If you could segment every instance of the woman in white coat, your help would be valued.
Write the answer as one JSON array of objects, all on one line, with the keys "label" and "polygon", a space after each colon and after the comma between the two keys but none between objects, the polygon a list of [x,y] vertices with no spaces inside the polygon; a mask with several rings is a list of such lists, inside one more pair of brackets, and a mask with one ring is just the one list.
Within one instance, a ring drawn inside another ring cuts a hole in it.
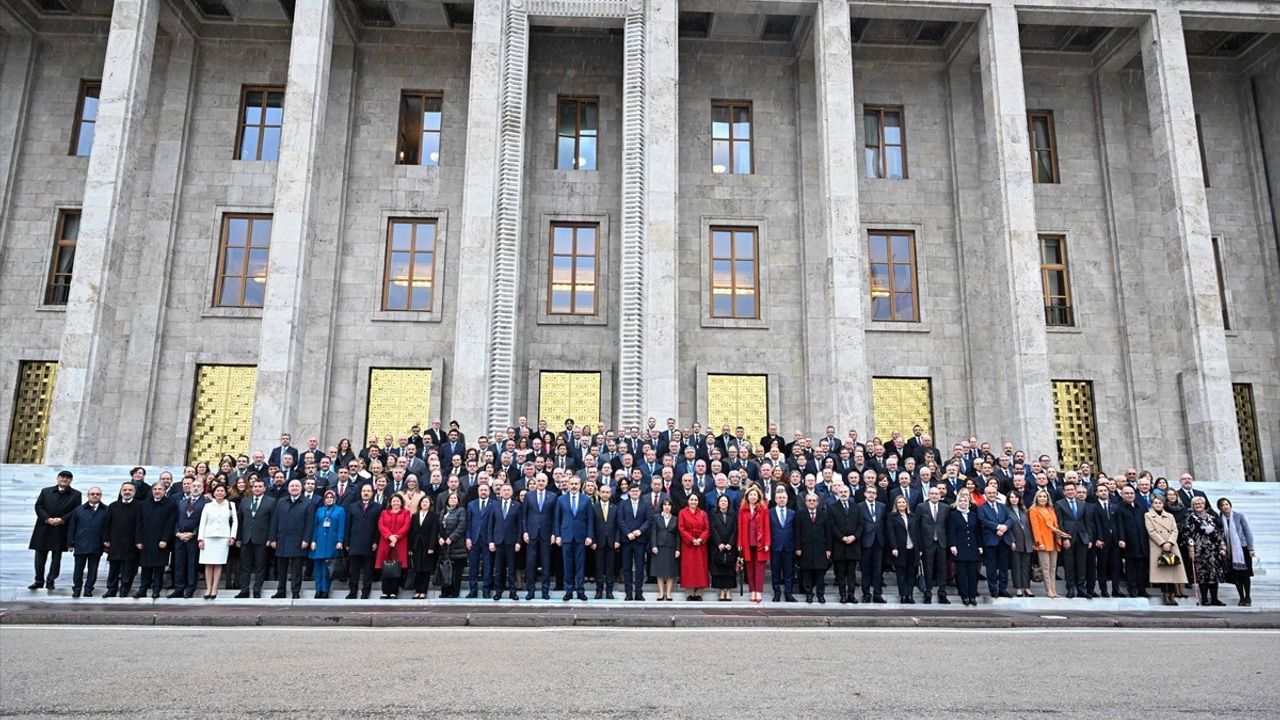
[{"label": "woman in white coat", "polygon": [[206,593],[204,599],[208,600],[215,599],[223,568],[227,561],[229,548],[234,542],[237,532],[238,521],[235,504],[227,499],[226,485],[218,484],[212,490],[213,499],[202,508],[198,536],[200,552],[199,560],[204,566]]}]

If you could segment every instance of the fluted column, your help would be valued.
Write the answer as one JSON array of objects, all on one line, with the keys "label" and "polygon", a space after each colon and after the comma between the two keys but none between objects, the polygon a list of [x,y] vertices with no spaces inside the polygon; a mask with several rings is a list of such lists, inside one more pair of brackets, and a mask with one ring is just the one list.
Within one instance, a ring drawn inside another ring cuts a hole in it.
[{"label": "fluted column", "polygon": [[1197,478],[1226,481],[1243,481],[1243,467],[1214,261],[1183,26],[1178,9],[1162,3],[1139,29],[1153,152],[1160,187],[1161,209],[1179,336],[1166,350],[1179,355],[1182,365],[1179,384],[1186,421],[1188,462]]},{"label": "fluted column", "polygon": [[47,463],[69,464],[93,462],[99,458],[96,439],[104,435],[102,409],[110,384],[108,367],[124,333],[117,323],[120,264],[127,238],[132,199],[138,140],[146,111],[160,0],[116,0],[112,10],[94,140],[89,160],[76,249],[75,268],[67,306],[45,456]]}]

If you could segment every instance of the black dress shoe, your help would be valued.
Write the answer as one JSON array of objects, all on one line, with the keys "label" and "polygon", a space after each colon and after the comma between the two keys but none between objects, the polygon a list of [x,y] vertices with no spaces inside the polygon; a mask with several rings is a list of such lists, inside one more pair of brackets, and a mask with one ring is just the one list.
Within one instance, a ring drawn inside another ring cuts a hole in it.
[{"label": "black dress shoe", "polygon": [[550,600],[550,595],[549,591],[544,590],[541,595],[541,599],[546,600]]},{"label": "black dress shoe", "polygon": [[133,599],[141,599],[145,597],[147,593],[146,590],[137,590],[132,596]]},{"label": "black dress shoe", "polygon": [[932,596],[926,593],[923,597],[923,603],[926,604],[931,604],[932,602]]},{"label": "black dress shoe", "polygon": [[588,598],[585,592],[581,590],[577,592],[577,598],[581,601],[587,601]]},{"label": "black dress shoe", "polygon": [[950,600],[948,598],[945,594],[940,594],[938,598],[938,604],[950,604]]},{"label": "black dress shoe", "polygon": [[73,589],[72,593],[72,597],[75,598],[80,598],[81,596],[81,591],[78,589]]},{"label": "black dress shoe", "polygon": [[826,602],[825,595],[821,594],[819,594],[817,599],[818,599],[819,604],[825,604]]},{"label": "black dress shoe", "polygon": [[55,590],[55,583],[52,579],[45,582],[45,588],[49,591]]},{"label": "black dress shoe", "polygon": [[467,599],[475,599],[479,596],[478,595],[477,591],[471,591],[465,596],[466,598]]},{"label": "black dress shoe", "polygon": [[95,591],[91,590],[86,590],[83,595],[85,598],[89,598],[93,597]]},{"label": "black dress shoe", "polygon": [[254,590],[252,593],[252,598],[257,599],[261,599],[262,595],[260,590]]},{"label": "black dress shoe", "polygon": [[37,580],[28,586],[28,590],[35,590],[42,589],[45,584],[43,580]]},{"label": "black dress shoe", "polygon": [[805,602],[808,604],[812,604],[814,600],[813,596],[812,594],[808,594],[807,593]]},{"label": "black dress shoe", "polygon": [[615,599],[612,591],[606,591],[605,598],[605,599],[610,600],[611,600]]},{"label": "black dress shoe", "polygon": [[154,590],[151,595],[152,599],[159,599],[161,594],[159,590]]},{"label": "black dress shoe", "polygon": [[354,591],[350,591],[345,597],[345,599],[351,600],[352,599],[356,599],[358,594]]},{"label": "black dress shoe", "polygon": [[773,596],[773,598],[772,602],[776,603],[781,601],[782,597],[782,593],[780,592],[775,592]]},{"label": "black dress shoe", "polygon": [[525,600],[533,600],[536,594],[532,591],[528,591],[525,596]]},{"label": "black dress shoe", "polygon": [[167,599],[176,599],[183,598],[184,595],[184,591],[175,590],[166,596]]},{"label": "black dress shoe", "polygon": [[503,598],[501,593],[498,593],[494,595],[492,599],[495,601],[499,601]]},{"label": "black dress shoe", "polygon": [[566,592],[562,599],[562,601],[569,601],[573,599],[573,593],[571,592]]},{"label": "black dress shoe", "polygon": [[1105,590],[1101,590],[1100,594],[1102,598],[1110,598],[1111,596],[1109,592]]},{"label": "black dress shoe", "polygon": [[594,599],[599,600],[603,598],[603,590],[601,589],[597,589],[594,595]]},{"label": "black dress shoe", "polygon": [[885,604],[886,600],[881,595],[876,595],[873,599],[874,603],[879,604]]},{"label": "black dress shoe", "polygon": [[848,602],[851,604],[856,604],[859,602],[856,594],[850,593],[848,596]]},{"label": "black dress shoe", "polygon": [[633,593],[627,592],[624,597],[624,601],[633,601],[634,597]]},{"label": "black dress shoe", "polygon": [[189,599],[193,597],[194,595],[194,589],[188,589],[184,594],[184,598]]},{"label": "black dress shoe", "polygon": [[301,593],[297,591],[293,592],[292,591],[291,598],[295,600],[300,599]]},{"label": "black dress shoe", "polygon": [[645,601],[645,598],[642,593],[636,593],[635,598],[636,601]]},{"label": "black dress shoe", "polygon": [[514,591],[510,591],[509,596],[510,600],[517,601],[519,600],[518,594],[517,592],[513,590]]},{"label": "black dress shoe", "polygon": [[903,601],[907,604],[915,604],[915,601],[913,596],[906,596]]},{"label": "black dress shoe", "polygon": [[785,594],[785,601],[789,603],[793,603],[798,602],[794,595],[790,594]]},{"label": "black dress shoe", "polygon": [[113,598],[118,596],[118,592],[115,590],[109,590],[102,596],[105,598]]},{"label": "black dress shoe", "polygon": [[285,590],[281,589],[274,593],[271,597],[273,599],[282,599],[286,598],[287,594]]},{"label": "black dress shoe", "polygon": [[865,603],[871,603],[872,599],[870,595],[864,593],[862,596],[862,602]]},{"label": "black dress shoe", "polygon": [[243,589],[235,595],[235,599],[244,599],[250,597],[250,591],[247,589]]}]

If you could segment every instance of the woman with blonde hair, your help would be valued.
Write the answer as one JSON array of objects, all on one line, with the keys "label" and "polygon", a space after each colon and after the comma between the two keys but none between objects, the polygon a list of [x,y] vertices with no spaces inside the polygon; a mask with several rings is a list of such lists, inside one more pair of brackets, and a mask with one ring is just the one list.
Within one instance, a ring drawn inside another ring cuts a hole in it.
[{"label": "woman with blonde hair", "polygon": [[1183,560],[1178,544],[1179,531],[1176,519],[1171,513],[1165,511],[1165,501],[1161,495],[1152,492],[1151,501],[1151,509],[1143,516],[1149,540],[1149,575],[1151,584],[1161,584],[1164,605],[1178,605],[1174,595],[1176,585],[1186,584],[1186,575],[1183,566]]},{"label": "woman with blonde hair", "polygon": [[1034,544],[1048,597],[1057,599],[1056,584],[1057,557],[1061,547],[1061,539],[1070,536],[1059,529],[1056,513],[1047,490],[1036,491],[1033,507],[1029,510]]},{"label": "woman with blonde hair", "polygon": [[762,489],[758,484],[752,483],[746,490],[739,511],[737,525],[737,550],[744,564],[744,571],[749,589],[751,602],[759,603],[763,601],[764,567],[770,556],[771,532],[769,512]]}]

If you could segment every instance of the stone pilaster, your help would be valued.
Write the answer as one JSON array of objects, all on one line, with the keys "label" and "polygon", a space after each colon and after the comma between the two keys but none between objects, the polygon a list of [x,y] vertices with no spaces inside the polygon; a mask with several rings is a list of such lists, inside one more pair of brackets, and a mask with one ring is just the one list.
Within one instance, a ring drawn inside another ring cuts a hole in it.
[{"label": "stone pilaster", "polygon": [[646,181],[647,169],[646,140],[648,135],[647,58],[648,42],[644,0],[635,0],[628,4],[624,27],[624,67],[623,90],[621,224],[619,382],[619,427],[641,426],[644,411],[645,309],[645,260],[648,235]]},{"label": "stone pilaster", "polygon": [[1203,480],[1240,481],[1244,479],[1225,337],[1210,236],[1209,218],[1203,179],[1189,70],[1181,17],[1177,9],[1162,3],[1140,28],[1141,47],[1154,158],[1159,180],[1166,245],[1178,330],[1172,351],[1181,357],[1180,391],[1185,415],[1190,469]]},{"label": "stone pilaster", "polygon": [[[678,308],[678,179],[679,175],[678,78],[679,57],[677,0],[649,0],[646,27],[647,48],[645,58],[648,132],[643,152],[647,156],[644,276],[643,280],[644,298],[649,307]],[[678,417],[680,389],[678,377],[677,325],[661,313],[646,312],[643,319],[643,354],[642,412],[657,418],[662,427],[666,417]]]},{"label": "stone pilaster", "polygon": [[321,214],[319,201],[320,172],[319,144],[324,132],[334,28],[334,0],[299,0],[295,5],[275,192],[270,252],[259,342],[259,357],[251,448],[269,448],[277,442],[280,432],[297,432],[303,355],[308,351],[305,341],[306,300],[308,292],[309,257]]},{"label": "stone pilaster", "polygon": [[94,141],[88,165],[74,272],[67,309],[45,457],[46,462],[60,464],[90,463],[100,458],[95,440],[105,435],[102,408],[109,383],[108,370],[116,341],[123,337],[116,318],[123,249],[126,245],[138,141],[146,111],[160,0],[116,0],[112,12]]},{"label": "stone pilaster", "polygon": [[114,462],[129,463],[146,458],[149,438],[146,425],[154,395],[171,268],[171,255],[177,226],[176,217],[181,200],[182,180],[186,157],[188,120],[194,91],[196,44],[189,32],[182,31],[171,38],[154,146],[146,211],[145,238],[130,254],[137,275],[122,383],[122,401],[114,429],[115,439],[107,456]]},{"label": "stone pilaster", "polygon": [[989,160],[983,195],[987,204],[986,228],[995,282],[990,290],[1000,295],[990,328],[1001,336],[991,338],[983,361],[1004,363],[1003,390],[1008,393],[1002,408],[1013,416],[1003,424],[1013,443],[1032,457],[1044,452],[1055,456],[1054,417],[1050,387],[1037,232],[1017,13],[1011,1],[1000,0],[983,15],[977,28],[983,89],[985,145]]},{"label": "stone pilaster", "polygon": [[0,25],[3,30],[3,46],[4,52],[0,67],[0,96],[6,99],[0,106],[0,238],[4,238],[8,219],[11,215],[9,204],[17,167],[20,144],[27,113],[36,54],[36,44],[31,32],[15,23],[6,22]]},{"label": "stone pilaster", "polygon": [[479,0],[475,3],[460,257],[471,261],[459,263],[459,301],[456,307],[456,329],[449,389],[450,418],[457,419],[469,438],[510,424],[515,380],[515,330],[519,276],[519,254],[529,25],[525,0]]}]

